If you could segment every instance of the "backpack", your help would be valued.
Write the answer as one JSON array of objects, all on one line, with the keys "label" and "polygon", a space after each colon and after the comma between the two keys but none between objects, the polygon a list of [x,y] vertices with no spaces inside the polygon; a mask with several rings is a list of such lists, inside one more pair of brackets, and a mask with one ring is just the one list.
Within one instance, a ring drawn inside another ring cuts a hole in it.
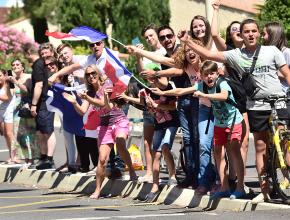
[{"label": "backpack", "polygon": [[[226,81],[228,83],[232,90],[233,96],[234,94],[234,89],[236,89],[235,85],[233,82],[236,80],[232,80],[228,77],[221,76],[217,79],[216,83],[215,88],[216,86],[216,93],[220,93],[221,91],[220,84],[224,81]],[[227,100],[224,102],[233,106],[238,109],[239,109],[240,106],[239,106],[238,102],[235,101],[230,98],[230,94],[229,93]],[[213,114],[213,109],[211,105],[210,110],[210,112],[208,118],[207,126],[206,127],[205,134],[208,134],[208,132],[210,120]],[[230,134],[228,137],[228,141],[230,141],[230,137],[235,123],[236,117],[236,112],[235,112],[232,124],[230,130]],[[208,90],[209,88],[203,81],[203,92],[206,94],[208,94]],[[239,93],[239,91],[235,91],[238,93]],[[235,96],[234,97],[235,99]],[[246,99],[246,96],[245,97]]]}]

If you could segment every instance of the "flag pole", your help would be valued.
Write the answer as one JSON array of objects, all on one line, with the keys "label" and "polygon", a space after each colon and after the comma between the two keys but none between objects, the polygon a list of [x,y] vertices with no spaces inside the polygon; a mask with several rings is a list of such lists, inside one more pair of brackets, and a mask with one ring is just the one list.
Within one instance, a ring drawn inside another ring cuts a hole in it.
[{"label": "flag pole", "polygon": [[108,38],[109,38],[114,41],[116,42],[125,48],[127,46],[125,45],[119,41],[113,38],[108,36]]}]

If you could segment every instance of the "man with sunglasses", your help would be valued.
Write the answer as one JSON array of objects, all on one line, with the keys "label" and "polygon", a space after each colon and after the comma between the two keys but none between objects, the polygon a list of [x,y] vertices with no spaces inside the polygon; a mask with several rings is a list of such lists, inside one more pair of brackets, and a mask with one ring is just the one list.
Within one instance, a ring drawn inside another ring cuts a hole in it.
[{"label": "man with sunglasses", "polygon": [[[198,111],[199,105],[198,98],[195,98],[190,95],[186,95],[178,97],[177,106],[180,123],[182,129],[183,137],[183,150],[185,157],[185,170],[186,176],[184,180],[178,184],[180,186],[186,188],[190,186],[193,188],[196,188],[198,183],[197,183],[199,168],[199,146],[198,123]],[[187,73],[186,73],[181,69],[174,68],[170,69],[170,65],[162,61],[165,59],[159,59],[160,56],[148,51],[142,50],[136,47],[128,46],[127,48],[128,50],[141,56],[143,56],[156,62],[160,62],[162,70],[160,71],[155,71],[149,70],[141,72],[141,75],[146,78],[155,77],[170,77],[170,80],[174,83],[176,88],[184,88],[191,87],[191,83]],[[165,49],[167,53],[166,53],[165,57],[171,57],[177,50],[180,45],[176,41],[176,37],[173,30],[170,26],[166,25],[159,27],[157,32],[159,40],[161,44]]]}]

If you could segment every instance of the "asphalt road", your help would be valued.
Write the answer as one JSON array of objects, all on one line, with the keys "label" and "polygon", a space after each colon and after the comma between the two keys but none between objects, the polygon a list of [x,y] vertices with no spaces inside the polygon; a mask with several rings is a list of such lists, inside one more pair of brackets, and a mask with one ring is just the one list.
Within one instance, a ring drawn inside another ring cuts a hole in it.
[{"label": "asphalt road", "polygon": [[32,188],[27,188],[5,183],[0,184],[0,220],[26,220],[30,219],[45,220],[90,220],[113,219],[138,219],[142,220],[161,219],[169,220],[183,219],[181,220],[190,219],[192,220],[203,219],[209,220],[214,219],[231,220],[248,219],[263,220],[270,219],[289,220],[290,216],[290,209],[286,210],[273,210],[249,212],[227,212],[214,210],[212,211],[205,211],[200,208],[185,208],[169,205],[161,205],[141,203],[127,198],[105,198],[97,200],[92,200],[85,196],[77,194],[69,194],[59,193],[47,190]]}]

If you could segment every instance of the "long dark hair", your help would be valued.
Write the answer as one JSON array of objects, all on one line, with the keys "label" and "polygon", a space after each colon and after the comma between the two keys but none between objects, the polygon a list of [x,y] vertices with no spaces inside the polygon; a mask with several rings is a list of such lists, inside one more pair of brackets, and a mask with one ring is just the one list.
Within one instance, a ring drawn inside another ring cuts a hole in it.
[{"label": "long dark hair", "polygon": [[211,29],[209,21],[203,16],[199,15],[195,15],[191,21],[190,27],[191,37],[194,39],[201,40],[199,39],[194,35],[193,31],[193,27],[192,27],[194,20],[202,20],[204,23],[206,28],[205,32],[205,36],[203,40],[202,38],[202,42],[206,48],[208,48],[210,47],[212,42]]},{"label": "long dark hair", "polygon": [[268,42],[264,42],[265,45],[273,45],[275,46],[280,50],[284,49],[282,48],[288,46],[288,44],[285,32],[283,26],[278,22],[270,22],[265,25],[266,31],[267,32],[269,37]]},{"label": "long dark hair", "polygon": [[234,24],[242,24],[238,21],[235,21],[231,22],[229,26],[226,28],[226,42],[225,40],[226,45],[231,46],[229,47],[235,48],[235,46],[231,36],[231,26]]}]

